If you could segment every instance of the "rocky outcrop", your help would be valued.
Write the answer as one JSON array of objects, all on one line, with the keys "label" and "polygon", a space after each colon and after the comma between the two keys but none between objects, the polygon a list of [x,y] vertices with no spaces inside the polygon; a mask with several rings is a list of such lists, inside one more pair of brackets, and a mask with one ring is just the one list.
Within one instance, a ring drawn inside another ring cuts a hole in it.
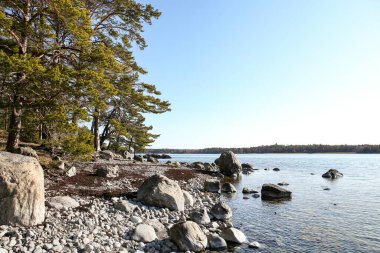
[{"label": "rocky outcrop", "polygon": [[211,208],[210,212],[215,218],[216,219],[220,220],[224,220],[224,221],[232,218],[232,209],[224,202],[220,202],[216,204]]},{"label": "rocky outcrop", "polygon": [[219,251],[223,251],[223,250],[227,249],[227,244],[225,240],[223,238],[216,234],[210,234],[207,236],[208,242],[208,248],[211,250]]},{"label": "rocky outcrop", "polygon": [[220,236],[228,242],[236,243],[241,244],[247,241],[247,239],[244,233],[241,231],[235,228],[231,227],[232,228],[227,228],[223,229]]},{"label": "rocky outcrop", "polygon": [[217,164],[219,168],[221,173],[226,176],[230,177],[234,176],[238,176],[242,170],[242,167],[240,162],[232,151],[228,151],[221,154],[219,158],[215,160],[216,166]]},{"label": "rocky outcrop", "polygon": [[74,199],[68,196],[58,196],[48,199],[47,204],[49,207],[57,209],[61,209],[65,208],[67,209],[71,208],[75,208],[79,206],[79,203]]},{"label": "rocky outcrop", "polygon": [[237,191],[235,187],[230,183],[224,183],[221,188],[221,191],[227,193],[233,193]]},{"label": "rocky outcrop", "polygon": [[323,174],[322,176],[323,178],[336,179],[343,176],[343,174],[337,170],[335,169],[330,169],[330,170]]},{"label": "rocky outcrop", "polygon": [[141,201],[146,204],[161,207],[166,207],[172,210],[184,211],[184,206],[185,200],[182,191],[180,187],[175,181],[171,180],[166,177],[162,175],[154,175],[144,181],[137,193],[137,199]]},{"label": "rocky outcrop", "polygon": [[187,222],[178,223],[172,226],[169,231],[170,239],[175,242],[178,247],[183,251],[190,251],[199,252],[205,250],[207,243],[207,237],[196,223],[191,221],[185,221]]},{"label": "rocky outcrop", "polygon": [[220,182],[219,180],[211,179],[207,179],[209,180],[205,180],[204,185],[204,190],[208,192],[219,192],[220,190]]},{"label": "rocky outcrop", "polygon": [[149,225],[145,224],[139,224],[135,229],[133,234],[132,237],[133,240],[141,242],[150,242],[155,240],[156,238],[157,240],[157,236],[153,227]]},{"label": "rocky outcrop", "polygon": [[292,198],[291,197],[292,192],[286,189],[281,187],[274,184],[265,184],[262,186],[261,193],[261,198],[264,200],[286,199]]},{"label": "rocky outcrop", "polygon": [[32,226],[43,222],[45,218],[45,203],[44,178],[43,171],[39,163],[35,158],[6,152],[0,152],[0,224],[19,225]]},{"label": "rocky outcrop", "polygon": [[119,175],[119,168],[116,164],[116,166],[107,166],[99,168],[96,170],[96,174],[97,176],[111,178],[120,176]]}]

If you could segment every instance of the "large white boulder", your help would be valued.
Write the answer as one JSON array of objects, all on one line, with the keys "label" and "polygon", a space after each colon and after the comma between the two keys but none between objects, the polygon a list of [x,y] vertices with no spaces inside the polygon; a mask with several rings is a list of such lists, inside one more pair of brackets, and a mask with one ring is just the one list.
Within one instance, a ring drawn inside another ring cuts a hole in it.
[{"label": "large white boulder", "polygon": [[172,210],[184,211],[184,206],[185,200],[181,189],[179,185],[175,181],[171,180],[166,177],[162,175],[154,175],[147,179],[146,179],[138,191],[137,195],[137,199],[141,201],[146,204],[161,207],[166,207]]},{"label": "large white boulder", "polygon": [[45,218],[45,204],[44,177],[42,168],[36,158],[5,152],[0,152],[0,224],[17,225],[32,226],[43,222]]}]

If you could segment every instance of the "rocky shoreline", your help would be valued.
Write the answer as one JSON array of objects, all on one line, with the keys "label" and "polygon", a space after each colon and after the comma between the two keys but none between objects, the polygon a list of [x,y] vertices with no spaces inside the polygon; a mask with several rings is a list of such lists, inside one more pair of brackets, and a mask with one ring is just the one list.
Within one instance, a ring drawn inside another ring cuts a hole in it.
[{"label": "rocky shoreline", "polygon": [[[138,252],[204,252],[236,250],[240,244],[246,244],[245,248],[260,248],[259,242],[249,242],[243,232],[234,227],[232,220],[233,212],[227,204],[221,201],[221,193],[232,193],[237,191],[231,182],[242,172],[249,173],[254,170],[253,165],[241,164],[232,152],[223,153],[213,164],[198,162],[191,164],[174,162],[160,163],[154,160],[148,160],[115,158],[110,152],[106,152],[109,156],[97,158],[94,162],[63,162],[59,158],[53,171],[45,168],[44,172],[36,159],[23,155],[17,155],[0,151],[0,187],[2,210],[0,210],[0,253],[23,252]],[[275,184],[264,184],[261,190],[261,199],[266,200],[291,199],[291,192],[279,186],[287,186],[286,182]],[[253,194],[255,198],[260,197],[259,192],[244,186],[242,194]],[[26,152],[33,157],[38,157],[36,153]],[[342,174],[335,170],[331,172]],[[42,192],[38,192],[37,185]]]},{"label": "rocky shoreline", "polygon": [[[67,168],[63,170],[64,166],[60,165],[60,169],[66,173],[45,173],[46,209],[44,222],[34,226],[0,225],[0,253],[9,252],[143,252],[181,252],[223,250],[227,249],[227,244],[248,243],[244,234],[233,226],[231,221],[232,211],[225,203],[220,202],[220,193],[204,191],[205,182],[216,178],[209,173],[203,173],[187,164],[175,165],[156,164],[126,160],[100,159],[95,162],[65,164]],[[186,192],[184,210],[172,210],[168,208],[149,205],[138,199],[136,194],[143,182],[155,175],[164,178],[178,185],[182,191]],[[113,168],[117,166],[117,174],[110,176],[97,174],[98,168]],[[75,173],[70,174],[66,172],[75,168]],[[194,238],[187,238],[190,230]]]}]

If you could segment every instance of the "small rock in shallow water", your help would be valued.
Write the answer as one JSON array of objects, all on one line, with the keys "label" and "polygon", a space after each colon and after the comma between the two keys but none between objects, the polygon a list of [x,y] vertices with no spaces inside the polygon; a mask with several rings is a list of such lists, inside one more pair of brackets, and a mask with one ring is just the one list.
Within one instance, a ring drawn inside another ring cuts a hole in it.
[{"label": "small rock in shallow water", "polygon": [[281,182],[277,184],[280,186],[287,186],[290,184],[286,182]]},{"label": "small rock in shallow water", "polygon": [[260,244],[257,242],[253,242],[249,243],[249,248],[260,248]]},{"label": "small rock in shallow water", "polygon": [[328,191],[331,189],[327,187],[326,187],[324,188],[323,189],[323,190]]},{"label": "small rock in shallow water", "polygon": [[277,172],[281,170],[278,168],[275,168],[272,170]]},{"label": "small rock in shallow water", "polygon": [[249,199],[249,197],[245,196],[244,195],[243,199]]},{"label": "small rock in shallow water", "polygon": [[239,243],[239,244],[243,243],[247,241],[247,239],[244,233],[241,231],[235,228],[225,228],[221,233],[221,235],[220,236],[227,241],[235,243]]}]

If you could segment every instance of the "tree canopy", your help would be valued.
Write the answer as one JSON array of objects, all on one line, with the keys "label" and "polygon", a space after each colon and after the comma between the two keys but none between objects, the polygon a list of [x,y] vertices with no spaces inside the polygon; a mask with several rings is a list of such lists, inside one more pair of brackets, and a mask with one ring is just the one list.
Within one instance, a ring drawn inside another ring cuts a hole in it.
[{"label": "tree canopy", "polygon": [[[4,119],[1,126],[8,131],[7,150],[12,151],[18,147],[20,140],[40,142],[50,147],[61,147],[72,153],[80,154],[100,150],[101,144],[119,148],[134,147],[142,150],[158,136],[151,133],[152,127],[145,125],[145,113],[162,113],[169,110],[170,103],[159,99],[160,93],[154,85],[141,82],[141,76],[147,73],[135,60],[133,53],[134,48],[144,49],[147,45],[142,35],[144,25],[149,25],[162,14],[151,5],[131,0],[3,0],[0,4],[0,108]],[[86,122],[91,122],[91,129],[88,129]]]}]

